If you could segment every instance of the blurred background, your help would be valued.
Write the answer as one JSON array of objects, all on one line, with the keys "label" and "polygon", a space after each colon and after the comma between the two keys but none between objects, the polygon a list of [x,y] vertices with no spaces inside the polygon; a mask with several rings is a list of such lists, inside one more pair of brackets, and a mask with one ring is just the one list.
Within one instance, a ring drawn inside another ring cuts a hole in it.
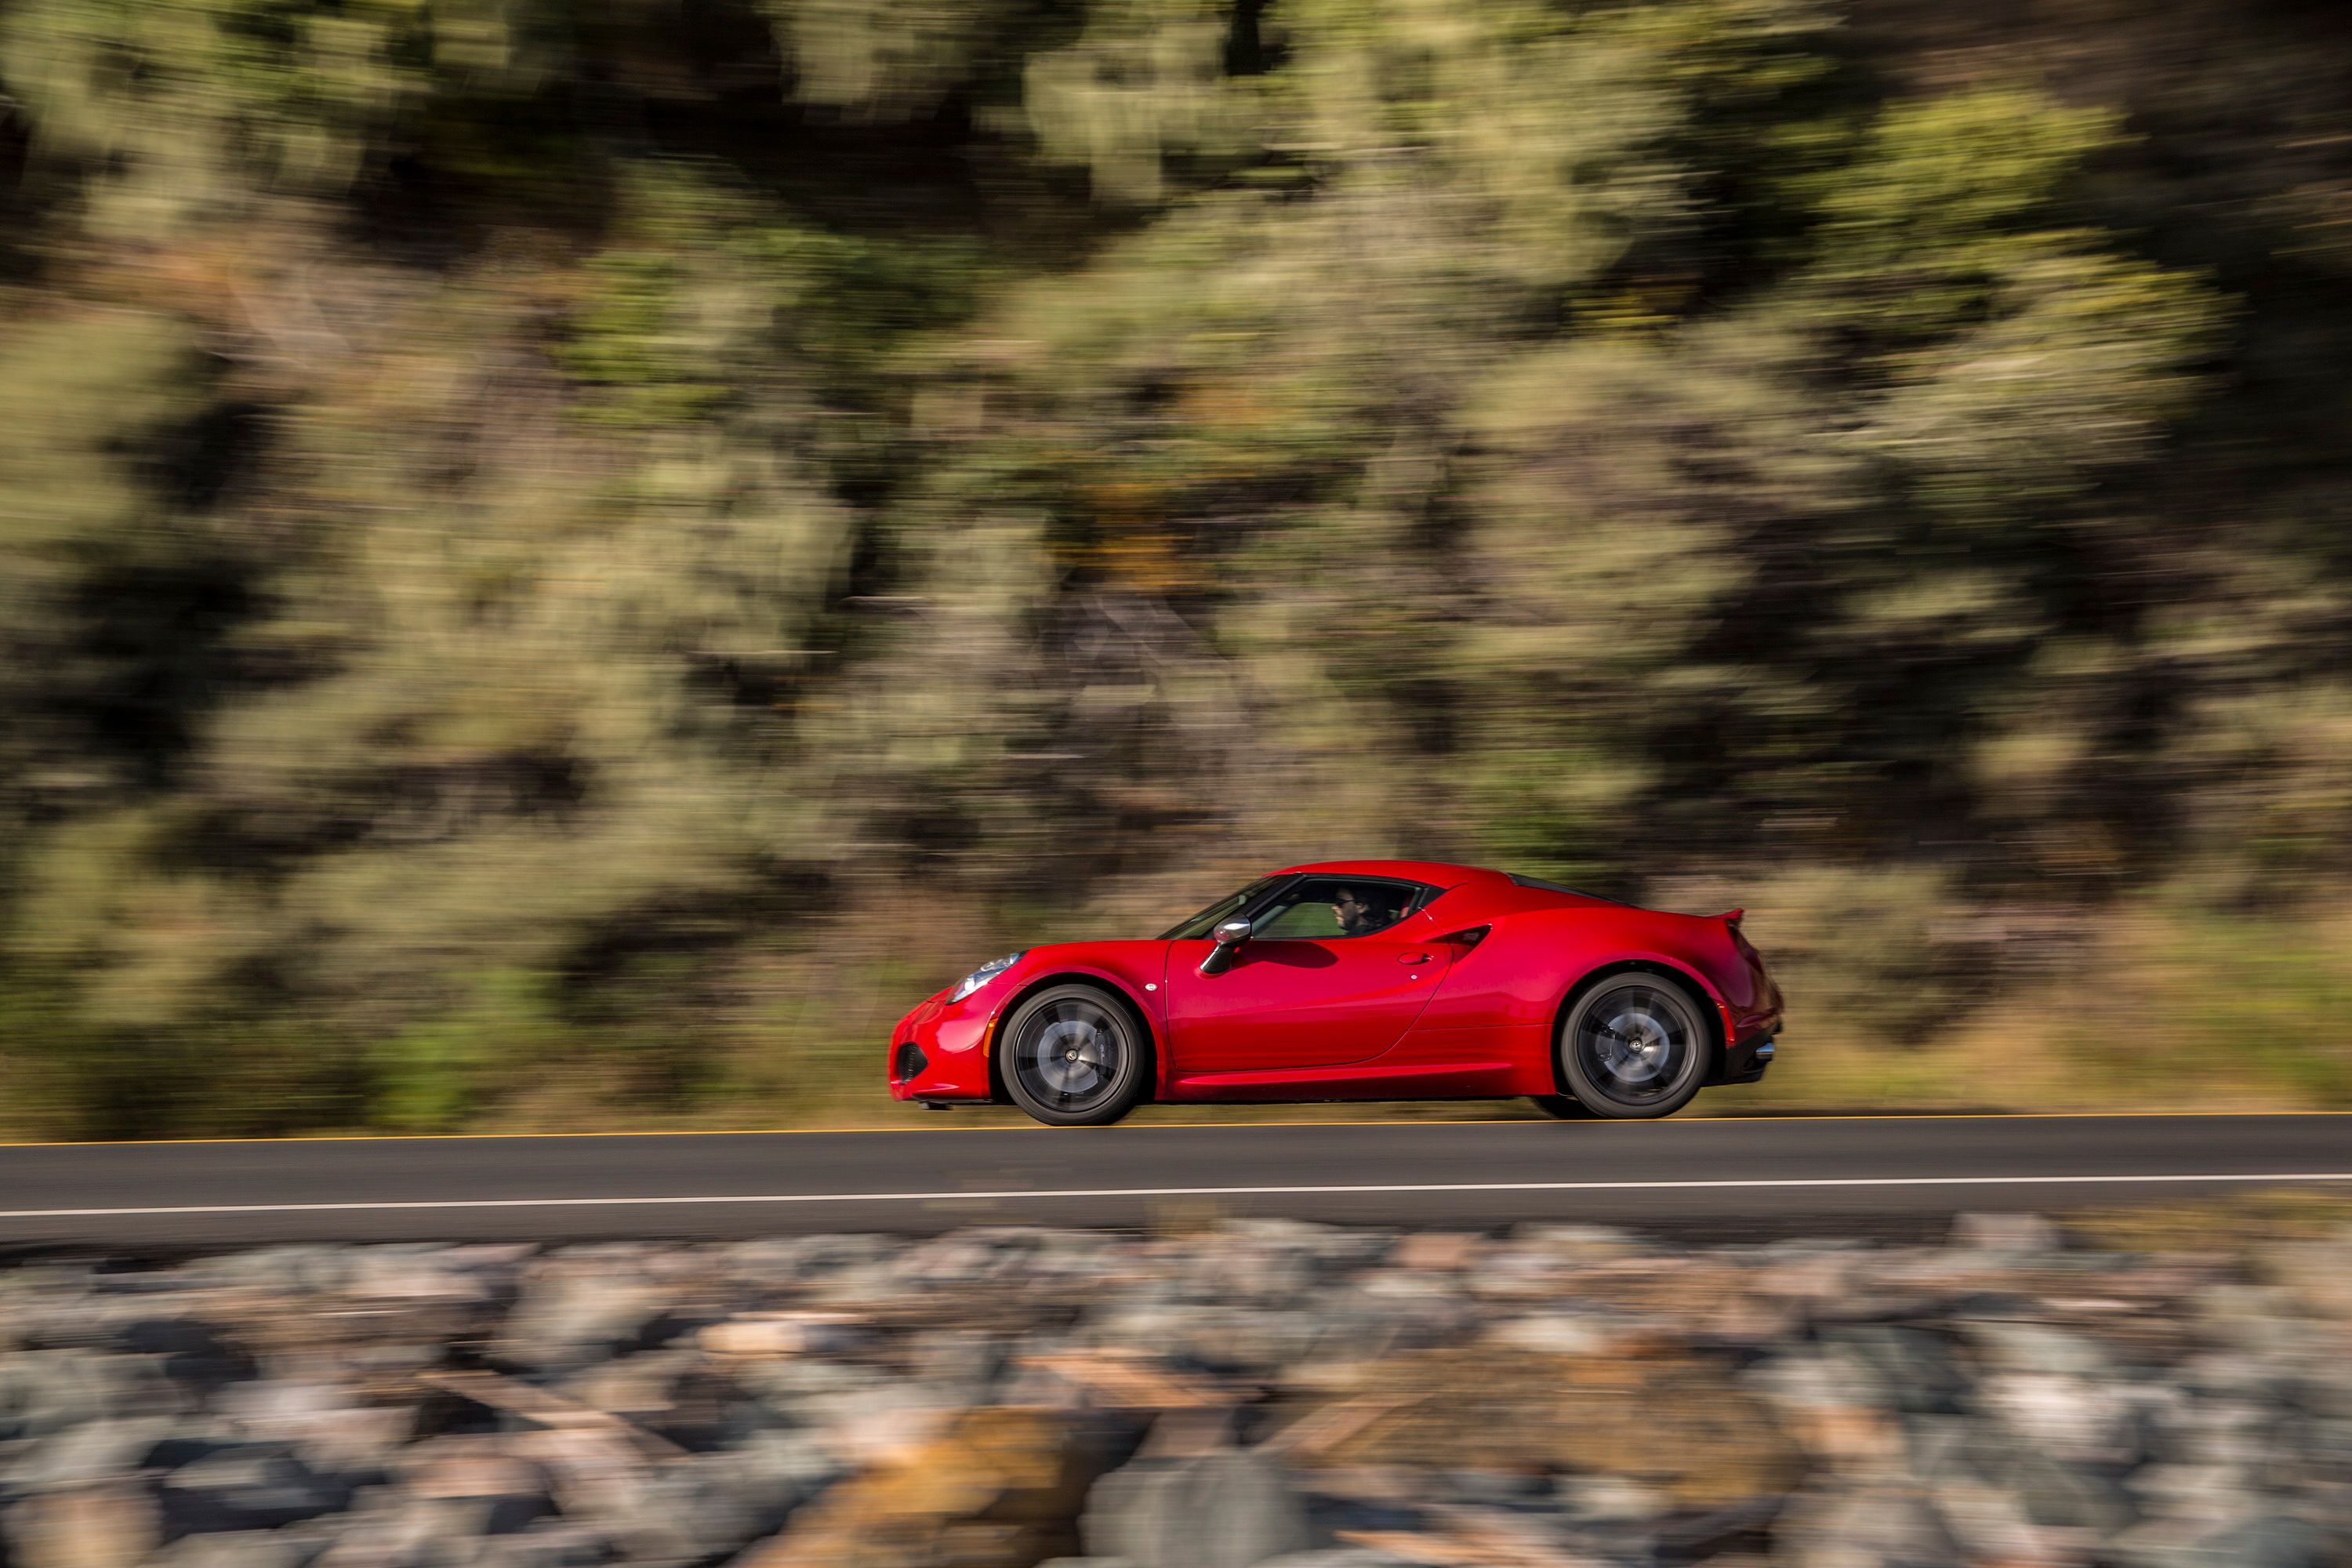
[{"label": "blurred background", "polygon": [[1006,948],[1083,933],[1145,935],[1271,866],[1391,852],[1496,865],[1672,908],[1742,906],[1792,998],[1782,1070],[1707,1106],[2352,1106],[2352,14],[2326,0],[0,0],[0,1135],[48,1138],[879,1121],[887,1023],[923,994]]}]

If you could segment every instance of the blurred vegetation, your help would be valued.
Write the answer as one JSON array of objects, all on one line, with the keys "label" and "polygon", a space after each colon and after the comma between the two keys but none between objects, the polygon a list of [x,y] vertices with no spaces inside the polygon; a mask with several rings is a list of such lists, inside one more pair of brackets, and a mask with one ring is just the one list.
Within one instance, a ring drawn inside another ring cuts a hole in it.
[{"label": "blurred vegetation", "polygon": [[2352,1104],[2352,14],[2317,0],[0,0],[0,1131],[64,1137],[874,1118],[887,1024],[917,997],[1004,946],[1092,931],[1142,933],[1273,863],[1397,851],[1565,876],[1648,902],[1742,904],[1795,998],[1782,1073],[1721,1103]]}]

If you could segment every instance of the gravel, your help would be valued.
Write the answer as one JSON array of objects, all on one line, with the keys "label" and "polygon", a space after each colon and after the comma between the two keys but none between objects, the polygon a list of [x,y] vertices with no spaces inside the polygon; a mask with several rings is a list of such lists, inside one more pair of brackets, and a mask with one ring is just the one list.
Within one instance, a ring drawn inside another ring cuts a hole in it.
[{"label": "gravel", "polygon": [[1481,1235],[1240,1223],[1164,1236],[980,1228],[922,1240],[843,1235],[725,1246],[279,1247],[145,1268],[131,1260],[21,1263],[0,1271],[0,1568],[553,1568],[614,1563],[797,1568],[1361,1568],[1790,1563],[1811,1568],[2322,1568],[2352,1561],[2352,1235],[2199,1252],[2086,1249],[2046,1218],[1971,1216],[1942,1245],[1682,1246],[1590,1226]]}]

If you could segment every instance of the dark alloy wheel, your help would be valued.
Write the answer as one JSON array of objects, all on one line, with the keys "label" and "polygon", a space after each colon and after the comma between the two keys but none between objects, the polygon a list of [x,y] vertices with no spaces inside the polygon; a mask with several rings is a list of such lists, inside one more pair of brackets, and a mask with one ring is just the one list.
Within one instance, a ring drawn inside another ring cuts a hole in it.
[{"label": "dark alloy wheel", "polygon": [[1097,986],[1075,984],[1052,987],[1022,1003],[1000,1035],[1002,1080],[1017,1104],[1035,1120],[1054,1125],[1103,1125],[1118,1121],[1139,1101],[1144,1086],[1149,1052],[1133,1019],[1120,1004]]},{"label": "dark alloy wheel", "polygon": [[1564,1084],[1592,1116],[1613,1119],[1642,1119],[1667,1116],[1688,1103],[1704,1082],[1711,1042],[1697,1000],[1681,984],[1654,973],[1631,973],[1604,979],[1578,999],[1563,1021],[1557,1047]]}]

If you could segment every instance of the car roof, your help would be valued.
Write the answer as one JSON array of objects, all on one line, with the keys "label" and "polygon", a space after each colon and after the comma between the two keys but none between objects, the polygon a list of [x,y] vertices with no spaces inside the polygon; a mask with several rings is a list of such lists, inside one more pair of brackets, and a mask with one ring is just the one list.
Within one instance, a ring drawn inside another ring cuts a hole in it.
[{"label": "car roof", "polygon": [[1478,889],[1483,896],[1507,895],[1513,907],[1566,901],[1580,905],[1619,905],[1620,900],[1544,879],[1490,868],[1430,861],[1363,859],[1319,862],[1293,866],[1271,874],[1276,877],[1308,874],[1396,879],[1427,884],[1445,892],[1466,887]]},{"label": "car roof", "polygon": [[1421,882],[1448,889],[1472,882],[1505,883],[1508,880],[1502,872],[1449,863],[1395,859],[1359,859],[1309,863],[1285,868],[1274,875],[1313,874],[1384,878]]}]

